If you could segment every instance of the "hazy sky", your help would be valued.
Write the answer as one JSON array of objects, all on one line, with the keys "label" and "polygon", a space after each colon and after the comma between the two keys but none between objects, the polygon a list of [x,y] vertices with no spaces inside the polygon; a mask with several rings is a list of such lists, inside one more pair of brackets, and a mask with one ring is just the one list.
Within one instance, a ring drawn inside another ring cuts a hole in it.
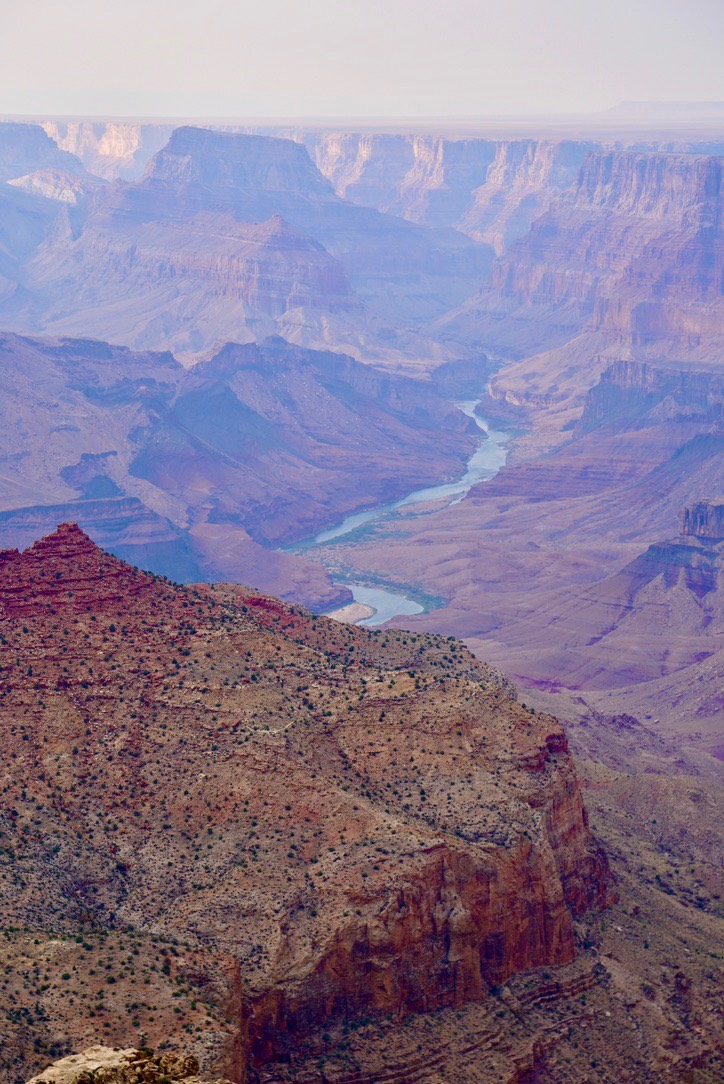
[{"label": "hazy sky", "polygon": [[0,113],[201,116],[469,116],[508,113],[583,112],[603,110],[622,100],[723,100],[724,4],[721,0],[373,0],[35,0],[0,0]]}]

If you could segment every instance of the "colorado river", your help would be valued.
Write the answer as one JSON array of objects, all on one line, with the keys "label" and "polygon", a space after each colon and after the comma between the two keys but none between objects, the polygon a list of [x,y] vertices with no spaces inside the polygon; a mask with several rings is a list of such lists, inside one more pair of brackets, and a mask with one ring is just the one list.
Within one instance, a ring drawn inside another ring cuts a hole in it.
[{"label": "colorado river", "polygon": [[[416,505],[446,500],[448,506],[458,503],[474,485],[494,477],[505,464],[510,433],[492,429],[487,421],[477,413],[479,399],[457,403],[458,408],[475,421],[481,431],[486,435],[468,461],[465,471],[457,481],[419,489],[396,501],[348,516],[336,526],[322,531],[294,548],[303,552],[339,539],[365,525],[394,516],[394,512]],[[390,588],[336,580],[349,588],[356,602],[372,610],[372,615],[359,620],[357,624],[372,627],[382,624],[396,616],[422,613],[425,607],[404,594]]]}]

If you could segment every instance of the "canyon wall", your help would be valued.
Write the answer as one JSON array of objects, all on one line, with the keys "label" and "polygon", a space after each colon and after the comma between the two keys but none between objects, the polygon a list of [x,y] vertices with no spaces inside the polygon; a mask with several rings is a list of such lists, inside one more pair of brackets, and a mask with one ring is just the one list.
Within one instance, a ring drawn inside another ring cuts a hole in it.
[{"label": "canyon wall", "polygon": [[61,149],[74,155],[81,160],[88,171],[100,177],[110,180],[117,178],[135,180],[140,178],[148,160],[166,143],[173,129],[172,125],[151,123],[116,121],[93,122],[89,121],[43,121],[42,128]]},{"label": "canyon wall", "polygon": [[61,149],[56,142],[46,134],[41,126],[29,123],[0,122],[0,183],[35,172],[39,169],[57,169],[70,174],[84,175],[85,171],[82,161],[66,148]]},{"label": "canyon wall", "polygon": [[724,498],[717,497],[710,500],[702,500],[692,506],[682,510],[681,525],[681,535],[716,541],[724,539]]},{"label": "canyon wall", "polygon": [[[677,284],[712,294],[719,283],[717,264],[707,267],[708,245],[715,241],[721,258],[721,160],[687,155],[662,155],[614,152],[588,154],[570,193],[534,223],[529,235],[519,240],[512,251],[493,267],[492,288],[499,297],[526,305],[559,306],[574,304],[584,316],[592,313],[594,301],[618,291],[625,298],[635,293],[637,300],[654,300],[652,293],[673,284],[671,277],[678,264],[682,268]],[[705,279],[694,278],[695,268],[706,271]]]},{"label": "canyon wall", "polygon": [[320,133],[301,135],[320,171],[330,180],[339,195],[354,202],[392,213],[426,225],[457,227],[470,201],[471,193],[483,182],[494,155],[494,145],[484,140],[456,141],[433,137],[373,134]]},{"label": "canyon wall", "polygon": [[521,236],[552,201],[573,184],[585,155],[593,145],[576,141],[456,139],[429,136],[336,133],[300,134],[322,173],[330,179],[339,196],[431,226],[451,226],[491,246],[499,256],[515,238]]},{"label": "canyon wall", "polygon": [[562,424],[573,424],[586,393],[613,357],[689,363],[712,369],[722,349],[724,248],[721,220],[721,158],[617,151],[587,155],[575,185],[493,264],[490,284],[458,310],[437,322],[440,333],[460,342],[475,342],[522,361],[509,365],[491,383],[494,396],[502,400],[532,408],[560,409]]},{"label": "canyon wall", "polygon": [[587,394],[581,416],[575,431],[582,434],[601,426],[624,429],[628,425],[665,423],[667,419],[695,419],[702,428],[709,424],[714,432],[724,427],[724,375],[715,368],[711,371],[698,371],[692,367],[656,364],[652,362],[618,360],[609,364],[594,387]]},{"label": "canyon wall", "polygon": [[[341,200],[298,142],[274,138],[181,127],[150,161],[140,182],[99,185],[85,198],[62,204],[42,243],[26,259],[17,276],[17,287],[0,307],[0,320],[13,330],[102,337],[144,349],[171,349],[191,362],[208,353],[219,340],[258,341],[274,333],[307,345],[343,348],[360,357],[432,363],[440,359],[437,344],[425,340],[422,325],[471,293],[490,264],[490,249],[452,230],[432,230]],[[51,190],[36,178],[34,191]]]},{"label": "canyon wall", "polygon": [[[637,710],[666,720],[672,728],[696,717],[700,745],[712,747],[721,710],[722,598],[719,496],[724,465],[723,386],[715,356],[706,368],[692,362],[636,361],[599,355],[595,362],[604,372],[586,393],[579,374],[579,405],[570,410],[570,423],[545,454],[533,455],[528,447],[492,479],[473,488],[460,504],[421,516],[407,515],[350,545],[338,541],[333,557],[360,578],[377,578],[388,583],[415,584],[418,589],[448,600],[442,608],[394,623],[417,629],[438,628],[464,637],[481,656],[505,667],[518,681],[605,697],[615,711]],[[533,433],[539,440],[552,409],[543,407]],[[587,380],[595,380],[591,366],[582,371]],[[676,536],[683,507],[682,536]],[[502,409],[498,399],[488,409]],[[493,380],[505,381],[505,370]]]}]

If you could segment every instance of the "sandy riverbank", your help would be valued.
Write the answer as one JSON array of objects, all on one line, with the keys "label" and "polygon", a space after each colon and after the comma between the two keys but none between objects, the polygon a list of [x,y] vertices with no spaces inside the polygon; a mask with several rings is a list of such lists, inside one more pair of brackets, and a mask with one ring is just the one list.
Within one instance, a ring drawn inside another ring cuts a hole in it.
[{"label": "sandy riverbank", "polygon": [[325,615],[339,622],[347,624],[355,624],[363,619],[371,617],[376,612],[373,608],[362,603],[356,602],[352,602],[341,608]]}]

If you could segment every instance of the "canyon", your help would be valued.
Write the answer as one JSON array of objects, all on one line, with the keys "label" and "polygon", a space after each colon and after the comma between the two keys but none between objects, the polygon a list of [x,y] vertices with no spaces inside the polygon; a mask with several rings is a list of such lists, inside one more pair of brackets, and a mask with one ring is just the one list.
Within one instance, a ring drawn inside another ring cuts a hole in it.
[{"label": "canyon", "polygon": [[595,699],[604,695],[610,711],[624,711],[654,695],[657,715],[675,729],[681,722],[681,691],[666,704],[660,687],[689,679],[691,711],[712,742],[721,710],[717,674],[722,649],[720,547],[686,512],[680,542],[662,543],[678,531],[680,512],[695,493],[713,494],[694,508],[716,508],[724,464],[721,373],[619,361],[611,365],[588,393],[580,420],[561,445],[541,458],[514,457],[494,478],[473,488],[458,505],[400,509],[395,519],[371,525],[351,543],[341,537],[322,553],[327,568],[338,568],[356,580],[410,585],[445,602],[426,614],[404,619],[406,627],[434,628],[461,636],[483,657],[504,666],[518,681],[580,691]]},{"label": "canyon", "polygon": [[721,158],[711,157],[614,152],[588,154],[572,190],[560,199],[494,264],[489,285],[459,311],[442,318],[443,332],[467,343],[474,341],[521,361],[506,368],[494,382],[494,394],[511,402],[558,410],[564,424],[610,358],[682,360],[716,365],[722,349],[722,303]]},{"label": "canyon", "polygon": [[64,201],[49,233],[19,274],[17,288],[1,311],[5,326],[16,330],[110,339],[141,349],[168,349],[193,362],[222,340],[258,340],[275,333],[305,345],[342,348],[364,358],[398,359],[415,350],[434,360],[437,345],[425,342],[423,323],[470,295],[490,263],[490,250],[451,229],[432,230],[340,200],[299,143],[270,137],[217,132],[189,127],[175,130],[166,145],[149,161],[141,181],[98,186],[72,209]]},{"label": "canyon", "polygon": [[[10,1053],[0,1055],[2,1081],[19,1084],[52,1060],[100,1043],[197,1057],[200,1075],[256,1084],[622,1083],[714,1084],[720,1073],[717,1026],[720,949],[724,507],[722,133],[609,119],[597,126],[431,131],[280,125],[52,121],[0,125],[0,589],[3,708],[2,850],[4,1014]],[[381,633],[311,614],[369,621],[369,609],[351,608],[349,584],[391,601]],[[464,482],[485,441],[473,413],[502,441],[494,468]]]},{"label": "canyon", "polygon": [[24,545],[64,517],[73,516],[119,556],[179,580],[210,579],[242,580],[323,609],[350,598],[348,591],[333,586],[324,573],[295,556],[270,550],[317,530],[342,509],[352,513],[371,499],[389,500],[444,473],[456,474],[478,441],[473,423],[422,382],[380,372],[337,353],[314,353],[271,338],[260,346],[228,344],[192,370],[185,370],[170,354],[142,353],[91,341],[33,339],[8,334],[0,337],[0,363],[4,392],[0,415],[4,436],[0,490],[0,538],[5,546]]},{"label": "canyon", "polygon": [[173,130],[172,125],[135,123],[131,121],[92,122],[84,121],[73,121],[67,122],[46,120],[41,122],[42,129],[62,150],[79,158],[90,173],[108,180],[122,179],[129,180],[139,179],[147,162],[167,141]]},{"label": "canyon", "polygon": [[[578,590],[608,583],[653,547],[675,537],[680,510],[721,493],[722,234],[720,141],[675,130],[656,134],[610,121],[605,135],[592,129],[574,138],[465,136],[290,128],[229,130],[128,124],[0,125],[4,170],[1,323],[27,334],[91,335],[141,351],[170,348],[181,363],[213,367],[225,341],[263,344],[273,335],[355,357],[373,370],[419,378],[399,389],[403,402],[438,395],[439,406],[417,444],[406,427],[410,453],[393,486],[380,478],[392,453],[390,440],[356,466],[368,413],[339,460],[359,475],[354,494],[321,470],[325,425],[353,425],[350,415],[327,419],[310,437],[319,449],[311,471],[306,453],[280,470],[287,489],[268,490],[280,457],[268,451],[267,469],[240,477],[195,451],[191,498],[162,476],[171,455],[188,464],[188,453],[154,421],[151,452],[128,456],[133,478],[92,482],[119,493],[58,486],[58,496],[84,499],[89,530],[120,508],[150,540],[142,563],[181,578],[245,576],[267,590],[321,607],[338,600],[324,570],[279,548],[429,481],[452,480],[474,437],[455,428],[449,399],[482,394],[482,410],[515,433],[507,466],[492,483],[476,487],[451,510],[409,511],[401,530],[380,529],[380,546],[363,533],[335,546],[331,561],[356,582],[417,588],[439,607],[414,619],[423,627],[435,622],[512,669],[519,680],[554,680],[597,685],[608,669],[602,627],[573,649],[577,621],[554,615],[578,612]],[[21,544],[54,521],[27,510],[47,504],[35,481],[36,497],[7,494],[5,538],[25,519]],[[301,391],[312,353],[299,356],[292,404],[274,416],[285,429],[312,412]],[[249,426],[244,468],[261,423],[237,412],[233,425]],[[551,623],[565,636],[561,642],[537,647]],[[654,652],[643,685],[664,664]],[[60,465],[79,476],[89,469],[77,460]],[[115,546],[120,530],[112,528],[98,539]],[[714,636],[718,624],[705,614],[706,637]],[[11,428],[7,451],[21,452]]]}]

